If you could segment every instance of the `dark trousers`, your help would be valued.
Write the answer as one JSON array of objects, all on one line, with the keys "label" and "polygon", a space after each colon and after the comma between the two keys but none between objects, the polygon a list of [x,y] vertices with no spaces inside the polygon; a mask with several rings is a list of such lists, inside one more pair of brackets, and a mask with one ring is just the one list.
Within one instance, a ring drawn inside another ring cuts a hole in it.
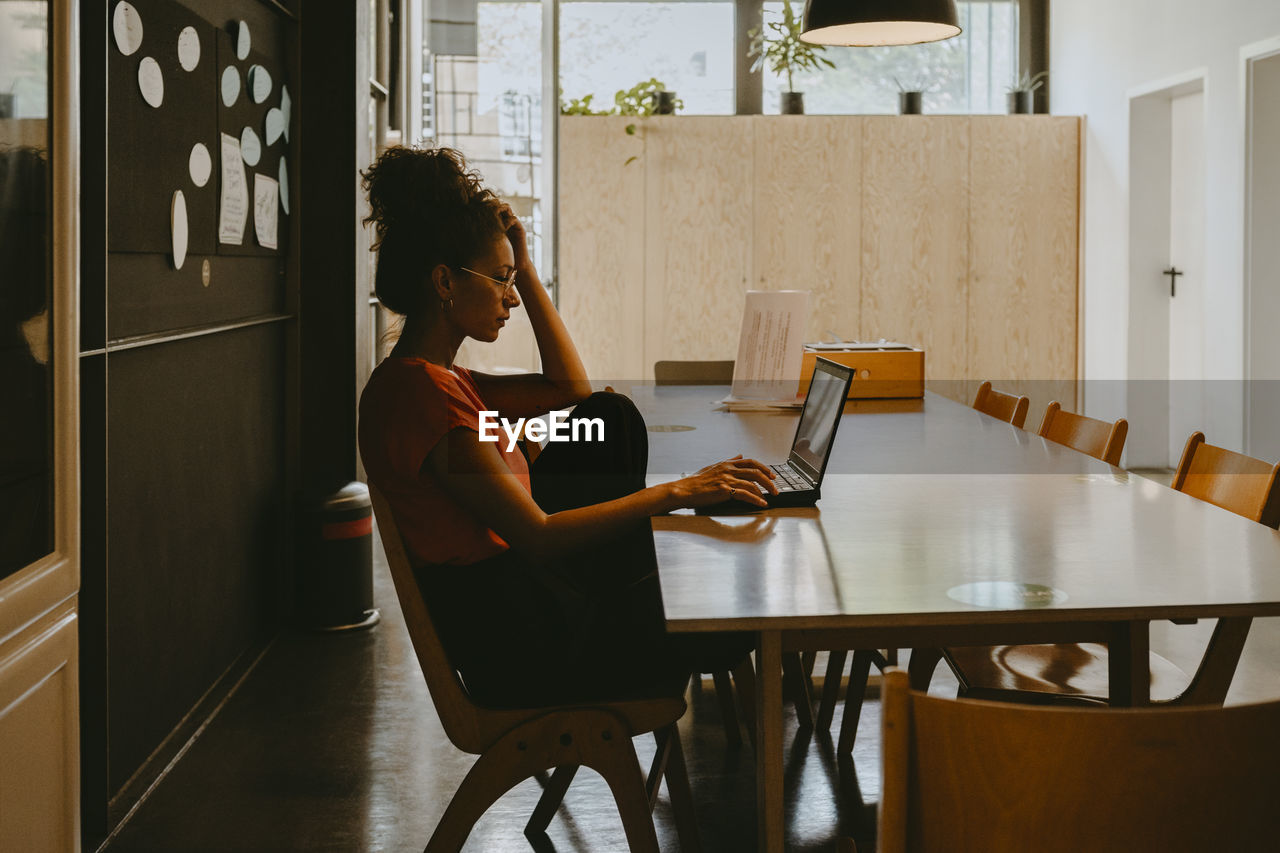
[{"label": "dark trousers", "polygon": [[[427,566],[419,575],[448,653],[474,698],[482,704],[507,707],[630,698],[649,695],[680,685],[691,673],[731,668],[752,648],[750,635],[670,635],[665,632],[652,533],[647,518],[602,543],[578,550],[541,566],[512,551],[469,566]],[[550,442],[531,467],[533,497],[548,514],[616,499],[643,488],[648,454],[647,433],[643,418],[628,397],[601,391],[576,406],[573,418],[600,418],[604,424],[603,441]]]}]

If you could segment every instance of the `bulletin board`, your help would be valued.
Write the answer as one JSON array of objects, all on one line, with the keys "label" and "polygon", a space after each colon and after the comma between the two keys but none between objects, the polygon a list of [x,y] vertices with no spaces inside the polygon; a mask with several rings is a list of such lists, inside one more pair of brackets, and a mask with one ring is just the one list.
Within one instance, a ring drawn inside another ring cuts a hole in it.
[{"label": "bulletin board", "polygon": [[282,30],[257,16],[251,24],[234,17],[210,21],[208,6],[191,8],[173,0],[116,0],[108,5],[108,250],[109,254],[108,337],[113,339],[223,321],[278,309],[284,300],[283,266],[288,252],[288,221],[293,195],[289,173],[291,145],[297,123]]}]

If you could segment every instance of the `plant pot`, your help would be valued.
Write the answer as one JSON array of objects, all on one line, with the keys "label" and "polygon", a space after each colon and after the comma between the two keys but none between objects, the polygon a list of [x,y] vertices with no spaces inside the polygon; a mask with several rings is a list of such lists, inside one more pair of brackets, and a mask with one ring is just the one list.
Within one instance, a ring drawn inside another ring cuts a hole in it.
[{"label": "plant pot", "polygon": [[788,115],[800,115],[804,114],[803,92],[783,92],[781,95],[781,114]]},{"label": "plant pot", "polygon": [[899,100],[900,114],[905,115],[917,115],[922,113],[922,92],[918,91],[903,91],[899,93]]},{"label": "plant pot", "polygon": [[1030,114],[1034,113],[1034,91],[1023,90],[1008,92],[1008,114]]},{"label": "plant pot", "polygon": [[670,115],[675,113],[676,109],[676,93],[672,91],[657,91],[655,101],[655,114],[660,115]]}]

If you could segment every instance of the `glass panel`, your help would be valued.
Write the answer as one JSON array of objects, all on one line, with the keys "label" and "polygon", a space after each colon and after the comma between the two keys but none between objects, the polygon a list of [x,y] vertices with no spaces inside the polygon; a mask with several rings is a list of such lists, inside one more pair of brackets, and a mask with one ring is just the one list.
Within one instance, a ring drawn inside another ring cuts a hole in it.
[{"label": "glass panel", "polygon": [[[1017,3],[1009,0],[957,3],[962,35],[932,44],[873,48],[829,47],[818,55],[833,62],[836,67],[797,73],[792,82],[795,91],[804,93],[806,114],[878,114],[899,112],[899,88],[923,92],[923,113],[930,114],[1006,113],[1007,109],[1006,89],[1013,83],[1017,67],[1018,41]],[[764,69],[764,113],[779,113],[781,93],[787,90],[786,76]],[[766,2],[765,21],[782,20],[782,2]],[[798,18],[804,3],[793,1],[792,9]]]},{"label": "glass panel", "polygon": [[563,99],[580,99],[592,94],[591,109],[612,109],[616,93],[656,77],[683,102],[679,114],[732,114],[735,110],[734,79],[734,2],[578,2],[563,0],[560,13],[560,80]]},{"label": "glass panel", "polygon": [[49,132],[49,54],[48,3],[7,0],[0,2],[0,401],[0,552],[0,579],[9,575],[52,551],[52,389],[50,360],[51,302]]}]

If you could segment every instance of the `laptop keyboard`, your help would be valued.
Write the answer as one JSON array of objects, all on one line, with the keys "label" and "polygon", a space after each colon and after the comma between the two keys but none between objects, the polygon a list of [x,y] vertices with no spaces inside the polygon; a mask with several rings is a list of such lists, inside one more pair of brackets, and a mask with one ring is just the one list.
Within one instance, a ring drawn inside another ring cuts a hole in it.
[{"label": "laptop keyboard", "polygon": [[807,490],[812,488],[810,484],[798,475],[788,465],[770,465],[777,476],[775,484],[780,492]]}]

